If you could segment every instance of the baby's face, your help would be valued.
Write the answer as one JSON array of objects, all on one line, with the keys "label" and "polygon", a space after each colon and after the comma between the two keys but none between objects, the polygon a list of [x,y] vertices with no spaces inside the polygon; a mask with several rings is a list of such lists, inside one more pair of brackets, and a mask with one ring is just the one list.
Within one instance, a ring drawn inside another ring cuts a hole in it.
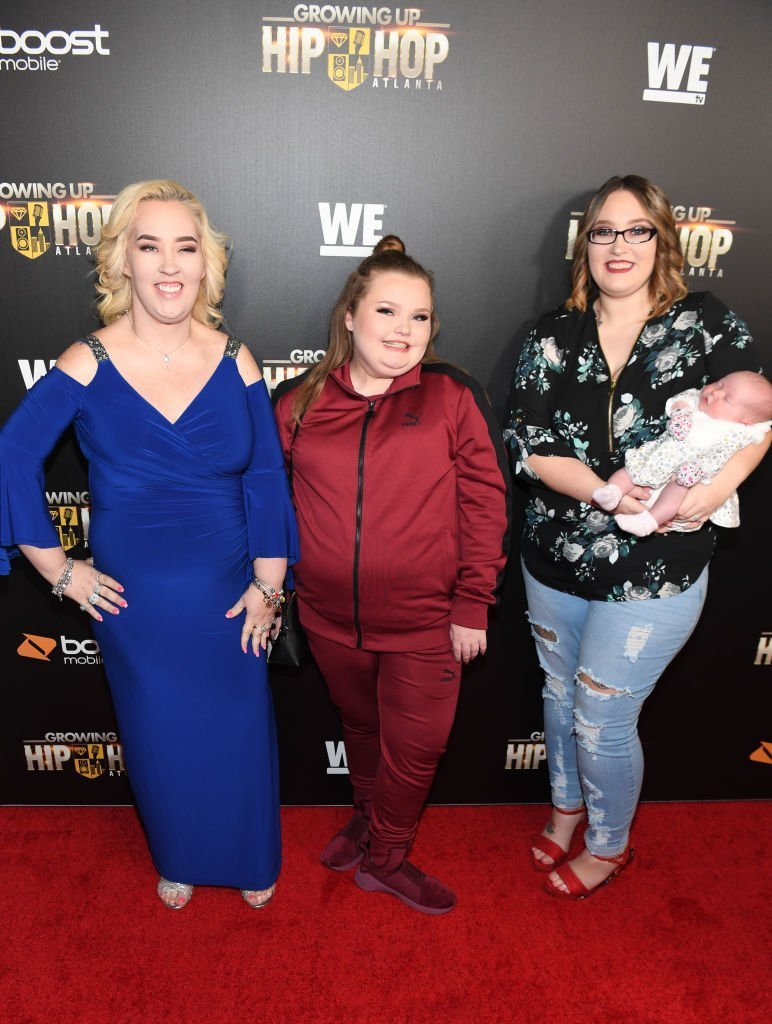
[{"label": "baby's face", "polygon": [[739,374],[731,374],[715,382],[707,385],[700,392],[698,408],[714,419],[742,423],[753,423],[753,388]]}]

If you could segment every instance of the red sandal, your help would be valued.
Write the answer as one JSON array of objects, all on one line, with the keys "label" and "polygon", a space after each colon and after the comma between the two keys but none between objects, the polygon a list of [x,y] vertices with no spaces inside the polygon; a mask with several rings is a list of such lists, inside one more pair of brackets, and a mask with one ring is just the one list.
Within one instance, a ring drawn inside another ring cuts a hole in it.
[{"label": "red sandal", "polygon": [[610,862],[617,865],[608,877],[596,885],[588,888],[578,877],[569,864],[565,864],[556,871],[561,880],[568,888],[569,892],[564,892],[551,882],[549,878],[545,880],[545,887],[548,892],[555,896],[573,900],[580,900],[588,897],[602,886],[608,884],[624,870],[634,858],[635,850],[628,846],[621,854],[611,857],[604,857],[593,855],[597,860]]},{"label": "red sandal", "polygon": [[[576,830],[566,851],[547,836],[540,833],[532,843],[531,856],[532,864],[535,870],[542,873],[550,872],[566,861],[576,834]],[[567,811],[553,806],[553,810],[562,815],[573,816],[586,813],[583,805],[575,810]],[[533,852],[533,847],[537,848],[543,853],[553,858],[552,863],[547,864],[538,859]]]}]

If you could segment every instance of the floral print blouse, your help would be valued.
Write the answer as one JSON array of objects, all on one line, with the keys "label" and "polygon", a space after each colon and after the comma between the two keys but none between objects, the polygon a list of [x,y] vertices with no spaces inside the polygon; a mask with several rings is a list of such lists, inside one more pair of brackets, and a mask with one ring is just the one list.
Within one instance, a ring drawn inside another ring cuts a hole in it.
[{"label": "floral print blouse", "polygon": [[648,321],[637,339],[627,363],[614,383],[599,343],[594,315],[560,308],[542,317],[527,337],[514,374],[512,410],[504,437],[513,454],[515,470],[529,485],[521,552],[527,569],[542,584],[592,600],[642,600],[674,596],[692,585],[710,560],[715,544],[715,531],[709,523],[693,533],[671,531],[639,538],[619,530],[612,515],[546,487],[524,463],[528,455],[572,457],[584,462],[605,479],[624,463],[624,452],[660,435],[666,429],[666,401],[675,393],[705,385],[737,370],[759,371],[747,325],[709,292],[687,294],[660,317]]}]

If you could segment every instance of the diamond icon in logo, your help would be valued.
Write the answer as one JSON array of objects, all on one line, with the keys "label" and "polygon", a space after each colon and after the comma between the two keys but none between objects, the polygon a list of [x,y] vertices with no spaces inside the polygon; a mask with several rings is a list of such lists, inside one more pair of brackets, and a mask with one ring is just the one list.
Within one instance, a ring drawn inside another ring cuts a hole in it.
[{"label": "diamond icon in logo", "polygon": [[337,48],[341,47],[347,42],[348,38],[348,33],[344,32],[331,32],[330,37]]}]

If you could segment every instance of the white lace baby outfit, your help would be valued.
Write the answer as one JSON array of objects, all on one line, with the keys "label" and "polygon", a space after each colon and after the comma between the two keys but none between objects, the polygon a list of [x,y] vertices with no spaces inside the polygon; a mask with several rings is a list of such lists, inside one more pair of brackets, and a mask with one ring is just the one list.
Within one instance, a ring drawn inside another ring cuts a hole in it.
[{"label": "white lace baby outfit", "polygon": [[[625,467],[635,484],[659,489],[646,504],[651,506],[664,486],[674,478],[687,487],[699,482],[708,484],[733,454],[750,444],[760,444],[772,424],[772,420],[750,425],[714,419],[698,408],[700,389],[691,389],[673,396],[666,402],[666,412],[669,417],[666,432],[657,438],[625,453]],[[740,523],[738,495],[734,491],[727,500],[711,514],[710,520],[717,525],[736,528]],[[686,408],[673,410],[673,406],[685,402]]]}]

